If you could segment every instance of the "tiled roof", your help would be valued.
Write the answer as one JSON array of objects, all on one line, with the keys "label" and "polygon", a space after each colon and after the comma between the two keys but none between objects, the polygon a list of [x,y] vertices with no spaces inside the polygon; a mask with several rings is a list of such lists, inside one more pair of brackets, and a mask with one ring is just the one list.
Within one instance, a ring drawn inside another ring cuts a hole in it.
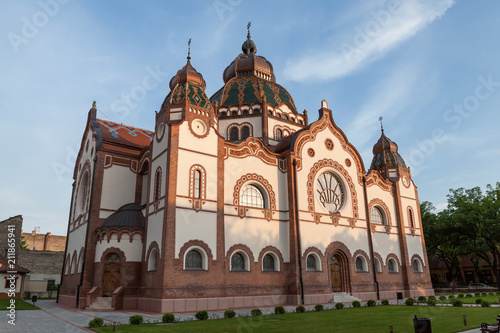
[{"label": "tiled roof", "polygon": [[[26,273],[31,271],[19,265],[15,264],[14,263],[14,267],[9,267],[8,262],[8,261],[4,256],[0,254],[0,273],[6,273],[9,271],[16,271],[19,273]],[[30,251],[28,250],[20,250],[23,251]]]},{"label": "tiled roof", "polygon": [[105,120],[97,119],[97,121],[102,132],[103,140],[126,145],[139,148],[143,148],[150,145],[151,141],[154,136],[154,132],[134,127],[128,126]]}]

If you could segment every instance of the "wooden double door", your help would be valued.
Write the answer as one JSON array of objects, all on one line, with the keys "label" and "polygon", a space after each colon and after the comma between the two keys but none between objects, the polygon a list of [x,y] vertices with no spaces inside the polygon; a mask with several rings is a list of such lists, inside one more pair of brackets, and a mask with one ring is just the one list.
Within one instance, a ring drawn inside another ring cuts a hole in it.
[{"label": "wooden double door", "polygon": [[120,268],[121,264],[120,261],[120,257],[115,254],[110,254],[107,258],[104,264],[103,275],[103,288],[102,297],[111,297],[113,292],[121,285],[120,278]]},{"label": "wooden double door", "polygon": [[335,292],[342,292],[343,290],[342,277],[342,266],[339,258],[335,255],[331,257],[330,262],[331,281],[332,287],[332,291]]}]

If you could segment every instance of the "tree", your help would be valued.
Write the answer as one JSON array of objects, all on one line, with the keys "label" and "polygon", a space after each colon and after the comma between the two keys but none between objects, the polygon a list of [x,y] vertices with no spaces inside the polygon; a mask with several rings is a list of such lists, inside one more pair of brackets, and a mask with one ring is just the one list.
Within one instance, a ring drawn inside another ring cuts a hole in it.
[{"label": "tree", "polygon": [[26,244],[26,241],[24,235],[21,234],[19,245],[19,249],[24,250],[28,250],[28,248]]}]

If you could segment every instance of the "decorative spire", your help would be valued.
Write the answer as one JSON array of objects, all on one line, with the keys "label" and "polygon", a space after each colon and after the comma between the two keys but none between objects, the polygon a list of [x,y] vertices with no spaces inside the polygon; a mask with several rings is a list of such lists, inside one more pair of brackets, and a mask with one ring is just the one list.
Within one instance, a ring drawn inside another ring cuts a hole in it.
[{"label": "decorative spire", "polygon": [[94,108],[95,110],[96,106],[96,101],[93,101],[92,108]]},{"label": "decorative spire", "polygon": [[247,37],[249,39],[251,39],[250,29],[251,25],[251,22],[248,22],[247,27],[248,32]]},{"label": "decorative spire", "polygon": [[190,55],[190,51],[191,37],[188,42],[188,54],[187,59],[189,62],[191,58]]},{"label": "decorative spire", "polygon": [[380,116],[379,119],[381,125],[381,129],[382,133],[384,132],[382,120],[383,120],[383,116]]}]

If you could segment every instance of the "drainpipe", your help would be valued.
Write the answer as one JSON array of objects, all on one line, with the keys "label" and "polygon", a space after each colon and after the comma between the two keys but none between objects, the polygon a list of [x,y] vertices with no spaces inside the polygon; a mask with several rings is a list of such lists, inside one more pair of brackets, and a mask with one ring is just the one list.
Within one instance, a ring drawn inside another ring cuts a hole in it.
[{"label": "drainpipe", "polygon": [[92,207],[93,197],[94,192],[95,178],[97,162],[97,151],[96,154],[93,160],[94,163],[93,168],[92,183],[91,187],[90,200],[88,214],[87,227],[85,241],[85,246],[83,255],[82,259],[83,261],[79,284],[77,287],[77,291],[76,308],[79,308],[80,289],[83,283],[83,278],[85,270],[86,255],[88,244],[88,242],[90,227]]},{"label": "drainpipe", "polygon": [[72,185],[72,195],[71,199],[69,215],[68,222],[67,233],[65,249],[61,274],[61,278],[60,282],[58,286],[57,294],[56,303],[59,303],[59,296],[60,286],[61,286],[63,282],[66,263],[67,250],[68,248],[69,232],[71,223],[71,219],[73,210],[74,197],[75,185],[75,180]]},{"label": "drainpipe", "polygon": [[298,205],[297,182],[297,170],[296,172],[297,162],[295,158],[293,161],[294,188],[295,206],[295,214],[296,218],[295,220],[296,224],[297,240],[297,251],[298,257],[299,275],[299,279],[301,294],[301,304],[305,304],[304,299],[303,277],[302,276],[301,245],[300,233],[299,212]]},{"label": "drainpipe", "polygon": [[372,266],[373,276],[374,282],[376,286],[377,300],[380,300],[379,284],[378,284],[375,261],[372,236],[371,227],[370,214],[368,204],[366,185],[366,178],[367,177],[363,176],[363,184],[364,196],[365,206],[367,225],[368,237],[369,243],[370,255],[372,259]]}]

